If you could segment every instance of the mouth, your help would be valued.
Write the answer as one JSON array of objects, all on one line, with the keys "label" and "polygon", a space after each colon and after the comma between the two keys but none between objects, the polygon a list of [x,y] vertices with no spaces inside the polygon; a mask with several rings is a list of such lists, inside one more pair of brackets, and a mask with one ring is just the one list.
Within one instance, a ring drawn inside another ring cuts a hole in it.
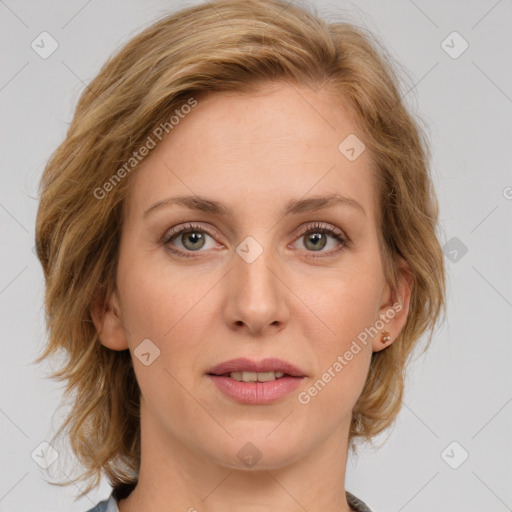
[{"label": "mouth", "polygon": [[294,378],[304,378],[304,376],[293,376],[283,372],[279,371],[260,372],[240,371],[235,372],[229,372],[222,374],[208,373],[208,375],[216,377],[227,377],[240,382],[268,382],[285,378],[289,377]]},{"label": "mouth", "polygon": [[299,387],[306,376],[304,372],[290,363],[277,359],[268,359],[258,362],[242,358],[224,362],[214,367],[206,374],[213,382],[218,390],[231,399],[243,404],[262,405],[273,403],[290,394]]}]

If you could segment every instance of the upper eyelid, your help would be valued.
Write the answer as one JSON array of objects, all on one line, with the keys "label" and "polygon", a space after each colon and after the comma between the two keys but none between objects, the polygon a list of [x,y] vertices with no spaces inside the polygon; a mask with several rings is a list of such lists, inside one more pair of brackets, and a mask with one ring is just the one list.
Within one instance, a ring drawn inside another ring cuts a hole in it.
[{"label": "upper eyelid", "polygon": [[[203,225],[198,222],[190,221],[177,226],[177,228],[172,228],[166,231],[162,237],[163,242],[168,242],[175,236],[187,231],[197,230],[198,231],[203,231],[210,236],[220,236],[217,230],[208,225]],[[332,230],[331,236],[339,235],[348,244],[350,240],[345,231],[333,224],[319,221],[310,221],[310,223],[304,225],[297,236],[294,241],[298,238],[305,235],[309,230],[320,229]]]},{"label": "upper eyelid", "polygon": [[176,228],[173,228],[166,230],[161,240],[167,240],[178,234],[191,230],[203,231],[212,236],[219,236],[218,231],[208,226],[208,227],[198,224],[194,222],[186,222]]}]

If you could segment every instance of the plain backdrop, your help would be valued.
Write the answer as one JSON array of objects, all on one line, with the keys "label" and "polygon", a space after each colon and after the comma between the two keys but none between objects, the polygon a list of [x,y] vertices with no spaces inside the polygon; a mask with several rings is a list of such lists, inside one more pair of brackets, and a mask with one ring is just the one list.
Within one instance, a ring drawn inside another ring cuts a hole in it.
[{"label": "plain backdrop", "polygon": [[[511,0],[452,1],[400,0],[389,2],[370,0],[352,2],[315,1],[318,12],[328,20],[349,20],[372,30],[407,71],[412,81],[403,91],[410,108],[427,123],[433,151],[432,171],[440,202],[442,243],[445,249],[448,278],[448,317],[436,333],[430,351],[412,361],[403,408],[393,429],[376,439],[381,448],[361,447],[357,459],[349,459],[346,488],[367,502],[377,512],[501,512],[512,510],[512,344],[511,333],[512,305],[512,4]],[[31,454],[52,436],[64,413],[57,411],[64,386],[47,378],[50,363],[31,364],[45,342],[42,269],[34,253],[34,223],[38,204],[37,185],[46,160],[63,139],[77,99],[109,55],[145,27],[167,12],[198,2],[119,0],[104,2],[96,0],[46,1],[0,0],[1,185],[0,190],[1,259],[0,272],[1,337],[0,412],[0,511],[83,512],[111,493],[107,482],[76,503],[77,486],[61,488],[46,482],[57,476],[35,464]],[[31,47],[47,31],[59,47],[45,59]],[[70,457],[70,468],[77,465]]]}]

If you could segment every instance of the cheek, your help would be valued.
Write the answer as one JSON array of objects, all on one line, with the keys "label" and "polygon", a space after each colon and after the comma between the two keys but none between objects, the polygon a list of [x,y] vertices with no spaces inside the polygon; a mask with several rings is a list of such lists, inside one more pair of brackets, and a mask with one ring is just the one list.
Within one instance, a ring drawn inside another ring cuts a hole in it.
[{"label": "cheek", "polygon": [[204,343],[212,329],[211,322],[218,316],[213,301],[214,293],[207,293],[215,285],[215,279],[194,271],[193,278],[190,273],[169,270],[171,265],[136,265],[133,261],[129,268],[125,268],[123,285],[123,312],[129,338],[128,340],[132,355],[137,356],[136,350],[142,340],[149,339],[157,346],[160,353],[154,363],[166,368],[181,379],[187,377],[191,365],[197,364]]},{"label": "cheek", "polygon": [[186,319],[186,315],[199,304],[204,293],[201,278],[195,277],[191,282],[187,277],[186,272],[181,272],[166,259],[163,249],[158,249],[149,258],[142,253],[134,253],[134,257],[130,261],[125,260],[123,265],[119,267],[119,276],[122,276],[123,308],[126,314],[125,319],[130,330],[140,335],[149,337],[150,333],[163,340],[173,332]]},{"label": "cheek", "polygon": [[346,279],[330,280],[330,284],[318,282],[321,292],[310,299],[316,301],[315,311],[319,317],[309,314],[309,334],[318,363],[316,374],[300,398],[300,403],[313,405],[311,411],[329,411],[333,425],[351,411],[361,393],[368,373],[372,352],[372,335],[369,330],[378,318],[378,308],[379,290],[376,284],[378,280],[346,275]]},{"label": "cheek", "polygon": [[[150,271],[147,267],[131,268],[125,273],[123,310],[126,319],[128,340],[137,380],[146,403],[155,416],[161,416],[161,421],[165,421],[166,411],[175,410],[186,410],[190,418],[204,419],[201,407],[190,407],[190,397],[183,389],[191,389],[194,376],[190,369],[200,367],[196,356],[201,353],[198,340],[204,339],[205,322],[208,317],[204,310],[207,301],[200,301],[207,291],[198,285],[202,280],[187,283],[185,279],[176,272],[172,278],[157,271]],[[142,347],[146,347],[144,352],[149,354],[150,364],[146,365],[140,356]],[[151,343],[146,341],[144,346],[141,342],[149,339]]]},{"label": "cheek", "polygon": [[302,288],[296,287],[297,294],[311,311],[306,316],[306,309],[303,318],[310,318],[309,324],[309,333],[317,342],[317,346],[330,350],[341,350],[363,331],[373,325],[378,317],[383,282],[381,273],[375,271],[373,265],[350,265],[348,261],[342,269],[331,273],[317,274],[312,286],[310,279],[303,279]]}]

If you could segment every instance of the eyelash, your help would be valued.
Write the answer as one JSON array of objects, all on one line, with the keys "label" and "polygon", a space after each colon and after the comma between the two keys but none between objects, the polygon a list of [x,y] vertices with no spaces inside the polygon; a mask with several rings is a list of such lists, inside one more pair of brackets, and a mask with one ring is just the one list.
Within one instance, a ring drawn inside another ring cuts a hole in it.
[{"label": "eyelash", "polygon": [[[202,251],[184,251],[173,248],[169,245],[171,241],[180,235],[187,232],[200,232],[205,233],[214,238],[216,235],[202,226],[190,223],[186,225],[166,233],[162,238],[161,243],[167,247],[169,251],[181,257],[190,258],[195,258],[199,257],[190,253]],[[298,236],[295,241],[310,234],[317,233],[327,234],[331,236],[340,243],[340,248],[327,252],[328,257],[339,252],[350,246],[349,238],[344,236],[342,232],[332,226],[316,223],[309,227]],[[325,256],[311,254],[305,257],[312,259],[321,258]]]}]

